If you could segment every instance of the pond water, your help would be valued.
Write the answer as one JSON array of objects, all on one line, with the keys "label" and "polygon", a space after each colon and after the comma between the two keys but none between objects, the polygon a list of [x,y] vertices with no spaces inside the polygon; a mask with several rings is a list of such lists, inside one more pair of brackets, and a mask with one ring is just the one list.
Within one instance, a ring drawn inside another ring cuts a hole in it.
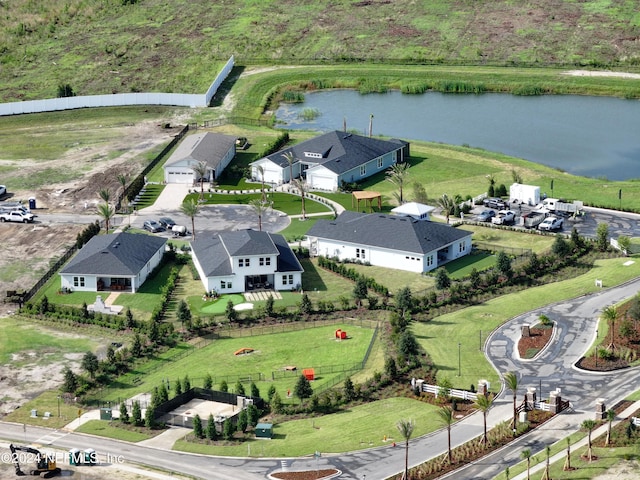
[{"label": "pond water", "polygon": [[[304,104],[282,104],[276,113],[281,128],[314,130],[319,131],[342,130],[345,120],[347,129],[368,134],[370,114],[374,116],[372,120],[372,134],[396,137],[478,147],[554,167],[577,175],[622,180],[640,177],[640,101],[605,97],[575,96],[516,96],[508,94],[446,94],[431,92],[420,95],[404,95],[397,91],[381,94],[362,95],[352,90],[328,90],[306,94]],[[301,120],[300,114],[305,109],[316,109],[320,115],[310,121]]]}]

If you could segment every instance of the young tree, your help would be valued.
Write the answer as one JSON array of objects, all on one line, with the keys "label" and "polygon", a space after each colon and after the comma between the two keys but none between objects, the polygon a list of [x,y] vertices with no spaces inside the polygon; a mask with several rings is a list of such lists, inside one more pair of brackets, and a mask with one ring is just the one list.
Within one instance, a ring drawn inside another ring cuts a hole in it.
[{"label": "young tree", "polygon": [[518,379],[517,374],[513,372],[507,372],[503,378],[506,387],[512,392],[513,398],[513,414],[512,427],[514,430],[517,426],[517,412],[516,403],[517,399]]},{"label": "young tree", "polygon": [[202,421],[199,415],[197,413],[193,419],[193,432],[195,437],[199,439],[204,438],[204,434],[203,430]]},{"label": "young tree", "polygon": [[177,318],[181,323],[184,330],[185,326],[187,330],[190,330],[192,325],[192,315],[188,305],[184,299],[179,302],[177,313]]},{"label": "young tree", "polygon": [[250,396],[254,398],[260,398],[260,392],[258,387],[255,382],[251,381],[250,386]]},{"label": "young tree", "polygon": [[174,383],[174,388],[175,396],[181,395],[183,392],[182,383],[180,379],[181,378],[177,378]]},{"label": "young tree", "polygon": [[182,203],[180,208],[181,212],[191,219],[192,227],[192,240],[195,240],[195,216],[197,215],[199,207],[197,202],[192,198],[187,200]]},{"label": "young tree", "polygon": [[282,400],[280,396],[277,392],[275,392],[270,402],[271,411],[276,414],[279,414],[283,412],[283,407]]},{"label": "young tree", "polygon": [[198,181],[200,182],[201,190],[199,198],[202,201],[204,198],[204,183],[206,178],[208,174],[209,167],[205,161],[201,161],[191,166],[191,168],[196,176]]},{"label": "young tree", "polygon": [[385,359],[384,370],[386,375],[392,380],[396,378],[398,374],[398,371],[396,362],[394,358],[390,356],[389,356]]},{"label": "young tree", "polygon": [[188,375],[185,375],[182,385],[184,393],[185,392],[189,391],[191,389],[191,385],[190,380]]},{"label": "young tree", "polygon": [[208,418],[206,429],[206,438],[213,441],[217,439],[217,431],[213,415],[211,412]]},{"label": "young tree", "polygon": [[91,352],[86,352],[83,358],[82,363],[82,367],[89,375],[91,379],[94,379],[95,375],[99,368],[99,362],[97,356]]},{"label": "young tree", "polygon": [[609,409],[606,413],[608,424],[607,434],[606,438],[605,445],[610,445],[611,441],[612,423],[615,419],[616,415],[615,410],[611,409]]},{"label": "young tree", "polygon": [[145,425],[147,428],[152,429],[156,426],[155,419],[155,407],[152,405],[148,405],[146,410],[145,413]]},{"label": "young tree", "polygon": [[571,248],[572,247],[568,244],[563,235],[559,234],[555,236],[555,240],[552,246],[552,250],[553,254],[562,259],[570,254]]},{"label": "young tree", "polygon": [[608,323],[610,332],[610,342],[607,348],[612,351],[615,350],[615,345],[614,341],[615,335],[615,323],[618,315],[617,310],[615,306],[607,306],[602,313],[602,318]]},{"label": "young tree", "polygon": [[126,321],[125,322],[125,326],[130,329],[134,328],[136,326],[134,318],[132,313],[129,307],[127,307],[125,314]]},{"label": "young tree", "polygon": [[407,420],[399,420],[396,425],[397,428],[401,436],[405,442],[405,467],[403,477],[405,479],[409,479],[408,472],[409,464],[408,460],[409,448],[409,441],[413,433],[415,425],[414,421],[411,419]]},{"label": "young tree", "polygon": [[313,390],[309,381],[305,375],[300,375],[296,384],[294,388],[294,395],[298,397],[302,403],[303,400],[312,396],[313,394]]},{"label": "young tree", "polygon": [[531,451],[530,449],[526,449],[521,452],[521,457],[526,460],[527,466],[527,480],[530,480],[530,467]]},{"label": "young tree", "polygon": [[120,204],[121,211],[128,212],[128,199],[126,195],[125,195],[127,183],[129,178],[128,175],[122,173],[117,175],[117,180],[121,187],[121,191],[120,196],[121,199]]},{"label": "young tree", "polygon": [[551,480],[550,475],[550,446],[547,445],[545,448],[546,460],[544,472],[541,480]]},{"label": "young tree", "polygon": [[272,401],[273,397],[276,393],[277,390],[276,389],[275,385],[271,384],[268,390],[267,397],[267,401],[270,403]]},{"label": "young tree", "polygon": [[294,155],[292,151],[290,151],[282,155],[286,160],[288,162],[289,168],[289,181],[290,185],[292,185],[293,177],[293,164],[295,163],[295,159]]},{"label": "young tree", "polygon": [[436,289],[441,290],[445,290],[449,288],[451,284],[451,281],[445,268],[439,268],[436,273]]},{"label": "young tree", "polygon": [[498,271],[508,279],[512,279],[511,278],[513,274],[511,259],[504,251],[500,251],[496,258],[496,267]]},{"label": "young tree", "polygon": [[597,424],[595,420],[589,419],[583,421],[581,425],[582,428],[588,431],[588,448],[587,453],[588,461],[591,462],[593,457],[592,452],[592,439],[591,437],[593,429],[595,428]]},{"label": "young tree", "polygon": [[571,463],[571,441],[569,437],[567,437],[566,440],[567,445],[566,456],[565,462],[563,468],[564,471],[568,471],[572,470]]},{"label": "young tree", "polygon": [[268,295],[265,305],[265,315],[272,317],[274,316],[274,299],[272,295]]},{"label": "young tree", "polygon": [[132,411],[132,416],[133,424],[136,426],[142,426],[143,423],[142,418],[140,403],[136,400],[133,404]]},{"label": "young tree", "polygon": [[169,399],[169,394],[164,381],[161,381],[160,387],[158,389],[158,405],[159,405],[168,401]]},{"label": "young tree", "polygon": [[246,409],[242,409],[238,415],[237,427],[237,431],[242,432],[246,432],[248,425],[247,413]]},{"label": "young tree", "polygon": [[608,250],[609,246],[609,229],[607,223],[598,223],[596,231],[596,243],[600,251],[604,251]]},{"label": "young tree", "polygon": [[451,440],[451,427],[455,420],[454,416],[453,411],[450,407],[444,406],[439,409],[437,413],[441,424],[446,427],[447,431],[448,445],[447,456],[448,462],[450,465],[452,461]]},{"label": "young tree", "polygon": [[357,307],[360,307],[363,299],[367,298],[368,290],[366,281],[363,277],[359,277],[356,282],[355,287],[354,285],[353,295],[355,299]]},{"label": "young tree", "polygon": [[261,165],[257,165],[256,167],[256,171],[257,171],[260,177],[261,185],[261,201],[264,205],[267,201],[265,190],[265,170],[263,166]]},{"label": "young tree", "polygon": [[246,409],[247,413],[247,420],[249,425],[252,426],[258,425],[257,424],[260,417],[260,413],[257,407],[253,404],[249,404]]},{"label": "young tree", "polygon": [[355,390],[354,385],[350,377],[347,377],[345,380],[343,390],[343,396],[344,400],[348,403],[354,400],[355,398]]},{"label": "young tree", "polygon": [[302,220],[306,220],[306,211],[305,204],[306,194],[308,190],[308,186],[304,180],[300,178],[293,180],[294,187],[299,191],[301,198],[301,216]]},{"label": "young tree", "polygon": [[235,432],[234,430],[234,426],[230,419],[228,418],[224,420],[223,425],[223,436],[225,440],[232,440]]},{"label": "young tree", "polygon": [[301,303],[300,301],[299,309],[300,313],[306,315],[310,314],[313,310],[312,303],[310,299],[306,293],[305,292],[302,296]]},{"label": "young tree", "polygon": [[404,201],[403,193],[405,185],[407,181],[409,164],[405,162],[393,164],[386,172],[386,180],[388,181],[396,187],[398,191],[393,193],[394,198],[396,199],[399,205],[403,205]]},{"label": "young tree", "polygon": [[63,371],[64,380],[62,387],[62,391],[68,393],[74,393],[78,387],[78,382],[76,374],[66,365]]},{"label": "young tree", "polygon": [[212,389],[213,380],[211,374],[209,373],[208,372],[205,376],[203,386],[204,389]]},{"label": "young tree", "polygon": [[98,193],[99,193],[99,197],[103,200],[105,204],[109,204],[111,199],[111,193],[109,189],[100,189]]},{"label": "young tree", "polygon": [[229,299],[226,306],[225,311],[226,318],[227,318],[230,323],[232,323],[236,321],[238,317],[237,312],[234,308],[233,300]]},{"label": "young tree", "polygon": [[268,210],[269,206],[262,201],[258,199],[254,199],[249,201],[249,205],[257,216],[258,218],[258,223],[259,231],[262,231],[262,219],[265,214]]},{"label": "young tree", "polygon": [[115,216],[115,212],[114,208],[107,203],[98,204],[97,209],[98,216],[104,220],[105,224],[105,230],[108,234],[111,219]]},{"label": "young tree", "polygon": [[135,358],[139,358],[142,354],[142,341],[141,336],[137,333],[135,333],[131,349],[132,354]]},{"label": "young tree", "polygon": [[421,183],[415,182],[413,185],[413,201],[423,204],[428,204],[428,196],[426,191],[424,187]]},{"label": "young tree", "polygon": [[483,436],[481,441],[486,448],[488,439],[487,432],[487,414],[492,405],[493,399],[492,395],[487,396],[478,394],[475,404],[476,408],[482,412],[483,418]]},{"label": "young tree", "polygon": [[407,313],[411,312],[413,305],[413,299],[411,289],[407,286],[400,289],[395,296],[395,307],[403,319]]},{"label": "young tree", "polygon": [[227,384],[226,380],[222,380],[220,384],[219,389],[222,392],[228,392],[228,382]]},{"label": "young tree", "polygon": [[129,423],[130,419],[127,407],[125,402],[123,401],[120,405],[120,412],[119,419],[122,423],[127,424]]},{"label": "young tree", "polygon": [[245,389],[241,381],[239,380],[238,380],[235,386],[235,393],[238,395],[245,395]]},{"label": "young tree", "polygon": [[438,206],[441,208],[442,212],[446,217],[447,224],[449,223],[451,214],[453,214],[455,208],[455,204],[453,200],[447,194],[443,194],[437,201]]}]

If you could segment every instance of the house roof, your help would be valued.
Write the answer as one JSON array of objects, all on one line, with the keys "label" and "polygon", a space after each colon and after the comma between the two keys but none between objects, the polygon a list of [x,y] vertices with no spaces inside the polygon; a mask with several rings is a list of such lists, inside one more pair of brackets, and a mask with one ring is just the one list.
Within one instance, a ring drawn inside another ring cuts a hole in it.
[{"label": "house roof", "polygon": [[215,170],[231,148],[235,147],[236,138],[231,136],[209,132],[187,135],[179,144],[175,151],[167,161],[164,167],[171,167],[180,164],[187,166],[202,162],[206,162],[209,167]]},{"label": "house roof", "polygon": [[310,237],[314,237],[354,244],[420,254],[425,254],[472,235],[472,232],[452,227],[448,225],[427,221],[421,221],[410,218],[376,213],[372,214],[365,214],[349,211],[345,211],[334,220],[320,220],[306,233]]},{"label": "house roof", "polygon": [[332,131],[264,157],[283,168],[288,167],[288,162],[283,154],[292,153],[297,162],[320,165],[337,174],[341,174],[367,162],[404,147],[408,143],[398,139],[386,140],[367,137],[341,131]]},{"label": "house roof", "polygon": [[96,275],[129,276],[137,275],[153,256],[166,244],[167,240],[163,238],[142,234],[118,233],[95,236],[81,248],[73,258],[59,273],[63,274]]},{"label": "house roof", "polygon": [[277,272],[296,271],[304,271],[282,235],[252,230],[240,230],[242,231],[224,232],[210,237],[197,239],[191,243],[192,250],[207,277],[233,275],[232,257],[278,255]]}]

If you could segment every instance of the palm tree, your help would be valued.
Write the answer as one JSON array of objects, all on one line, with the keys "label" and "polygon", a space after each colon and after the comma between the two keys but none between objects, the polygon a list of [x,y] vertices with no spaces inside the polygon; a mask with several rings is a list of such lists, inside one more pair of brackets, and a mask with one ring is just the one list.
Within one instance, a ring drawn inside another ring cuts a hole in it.
[{"label": "palm tree", "polygon": [[602,318],[606,320],[609,325],[611,334],[611,338],[610,343],[608,346],[609,351],[615,349],[614,341],[615,329],[615,324],[617,317],[617,310],[615,306],[608,306],[603,310],[602,314]]},{"label": "palm tree", "polygon": [[125,194],[126,190],[126,185],[128,181],[128,175],[124,174],[119,174],[118,176],[117,174],[117,179],[120,184],[122,188],[121,197],[120,204],[121,202],[121,207],[124,211],[128,210],[128,200]]},{"label": "palm tree", "polygon": [[550,446],[547,445],[545,448],[546,458],[545,469],[542,477],[541,480],[551,480],[550,475]]},{"label": "palm tree", "polygon": [[107,189],[102,189],[99,191],[99,195],[102,200],[106,203],[108,204],[110,202],[111,196],[110,191]]},{"label": "palm tree", "polygon": [[102,203],[97,206],[98,215],[105,221],[105,226],[107,234],[109,231],[110,220],[114,217],[115,213],[114,208],[107,203]]},{"label": "palm tree", "polygon": [[605,445],[610,445],[611,439],[612,423],[616,416],[616,412],[612,409],[608,409],[606,413],[606,417],[608,422],[608,427],[606,439]]},{"label": "palm tree", "polygon": [[567,448],[566,458],[565,463],[562,470],[567,471],[572,470],[571,463],[571,451],[570,446],[571,448],[571,442],[570,438],[566,438]]},{"label": "palm tree", "polygon": [[192,198],[182,203],[181,208],[180,206],[181,211],[191,219],[192,227],[192,240],[195,240],[195,223],[194,219],[198,211],[198,203]]},{"label": "palm tree", "polygon": [[527,480],[530,480],[530,467],[531,451],[530,449],[526,449],[521,452],[521,457],[526,460],[527,464]]},{"label": "palm tree", "polygon": [[483,427],[484,425],[483,436],[481,442],[486,446],[488,440],[487,433],[487,414],[492,404],[493,398],[491,395],[487,396],[478,394],[477,398],[475,402],[475,407],[482,412],[483,416]]},{"label": "palm tree", "polygon": [[437,203],[441,208],[446,217],[448,224],[450,216],[453,212],[455,205],[453,201],[447,194],[443,194],[439,199],[438,197]]},{"label": "palm tree", "polygon": [[400,205],[404,204],[403,194],[403,190],[407,180],[408,169],[409,165],[406,161],[402,163],[396,163],[389,168],[386,172],[386,180],[393,184],[394,186],[398,188],[398,192],[394,192],[394,196]]},{"label": "palm tree", "polygon": [[259,231],[262,231],[262,217],[268,209],[268,205],[267,205],[258,199],[254,199],[249,202],[249,204],[258,217]]},{"label": "palm tree", "polygon": [[289,165],[290,178],[289,179],[290,185],[293,180],[293,164],[295,163],[295,159],[294,155],[292,151],[290,151],[282,155],[287,161]]},{"label": "palm tree", "polygon": [[305,197],[305,195],[307,191],[307,185],[304,181],[303,179],[299,178],[300,179],[295,179],[293,182],[294,186],[299,190],[301,196],[302,216],[302,220],[306,220]]},{"label": "palm tree", "polygon": [[260,165],[256,165],[256,169],[260,176],[261,184],[261,199],[262,203],[266,203],[265,185],[265,181],[264,177],[265,173],[264,167]]},{"label": "palm tree", "polygon": [[588,445],[587,456],[590,463],[593,457],[592,456],[592,441],[591,437],[592,431],[596,426],[597,424],[595,420],[588,419],[583,421],[581,426],[588,431]]},{"label": "palm tree", "polygon": [[452,461],[451,440],[451,427],[454,422],[454,416],[453,411],[449,406],[444,406],[438,410],[439,422],[447,428],[448,440],[448,445],[447,458],[450,465]]},{"label": "palm tree", "polygon": [[409,443],[409,439],[411,438],[415,425],[414,420],[399,420],[396,425],[399,432],[402,437],[405,441],[405,468],[404,472],[403,479],[408,480],[408,461]]},{"label": "palm tree", "polygon": [[513,372],[508,372],[504,375],[503,379],[507,388],[512,391],[513,397],[513,423],[512,428],[515,429],[517,424],[517,414],[516,403],[517,399],[518,379],[517,375]]},{"label": "palm tree", "polygon": [[203,187],[205,178],[208,172],[208,166],[205,161],[201,161],[190,167],[198,178],[200,182],[201,190],[199,200],[203,200],[204,196],[204,192]]}]

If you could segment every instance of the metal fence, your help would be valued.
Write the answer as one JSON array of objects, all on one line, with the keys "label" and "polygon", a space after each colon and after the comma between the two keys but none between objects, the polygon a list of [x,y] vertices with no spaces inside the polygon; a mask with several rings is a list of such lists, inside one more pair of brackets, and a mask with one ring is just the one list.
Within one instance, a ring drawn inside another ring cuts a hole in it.
[{"label": "metal fence", "polygon": [[158,105],[196,107],[207,107],[221,84],[230,73],[235,64],[234,56],[231,56],[216,77],[206,92],[201,94],[163,93],[158,92],[136,93],[126,93],[106,95],[97,95],[79,96],[15,102],[0,104],[0,116],[55,111],[84,108],[136,105]]}]

